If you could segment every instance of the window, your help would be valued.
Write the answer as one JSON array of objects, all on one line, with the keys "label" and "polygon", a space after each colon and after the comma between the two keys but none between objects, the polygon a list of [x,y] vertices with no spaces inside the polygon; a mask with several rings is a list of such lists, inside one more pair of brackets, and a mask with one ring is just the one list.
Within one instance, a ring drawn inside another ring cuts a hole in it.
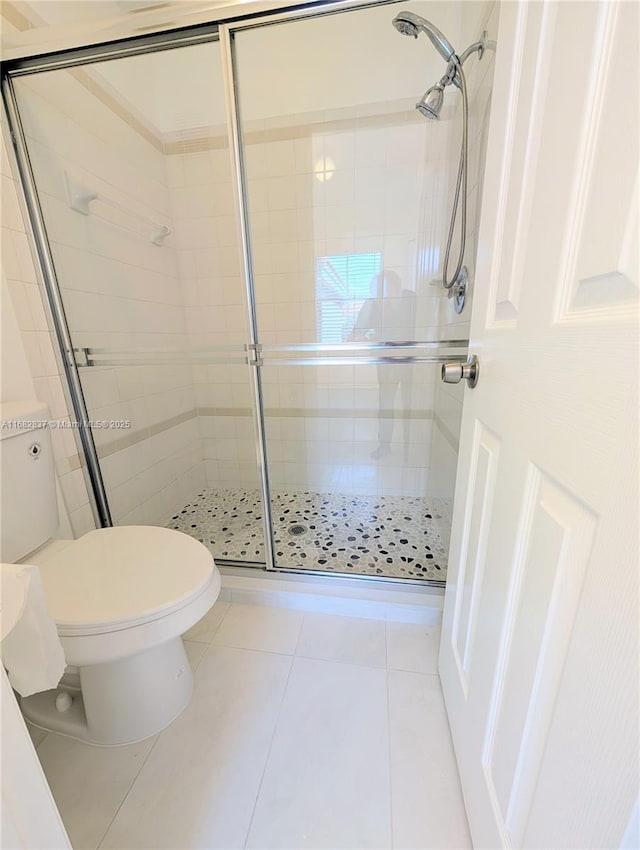
[{"label": "window", "polygon": [[360,253],[319,257],[316,262],[316,293],[318,336],[319,342],[327,344],[337,344],[349,341],[359,312],[365,300],[375,296],[371,286],[373,277],[382,270],[382,253]]}]

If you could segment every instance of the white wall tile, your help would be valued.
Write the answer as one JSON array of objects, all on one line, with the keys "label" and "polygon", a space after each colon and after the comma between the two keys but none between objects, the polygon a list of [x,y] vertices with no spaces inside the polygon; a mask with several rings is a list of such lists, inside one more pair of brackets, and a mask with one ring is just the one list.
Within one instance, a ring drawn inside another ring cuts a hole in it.
[{"label": "white wall tile", "polygon": [[70,513],[69,517],[74,537],[78,538],[89,531],[94,530],[96,526],[92,511],[89,505],[85,505],[80,508]]}]

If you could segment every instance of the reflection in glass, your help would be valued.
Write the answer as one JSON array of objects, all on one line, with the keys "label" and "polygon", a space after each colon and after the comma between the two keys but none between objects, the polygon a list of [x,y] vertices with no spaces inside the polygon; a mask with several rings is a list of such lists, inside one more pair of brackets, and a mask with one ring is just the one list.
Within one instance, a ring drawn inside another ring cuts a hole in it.
[{"label": "reflection in glass", "polygon": [[[362,305],[353,329],[353,340],[358,341],[396,343],[413,341],[415,336],[415,292],[402,288],[402,282],[398,274],[392,270],[385,270],[373,278],[376,296],[368,299]],[[396,395],[400,394],[404,455],[408,453],[413,374],[413,366],[409,365],[404,369],[398,369],[398,357],[388,364],[376,364],[379,393],[378,420],[378,446],[370,456],[375,460],[390,454],[394,427]]]},{"label": "reflection in glass", "polygon": [[318,313],[318,342],[329,344],[338,344],[359,338],[355,335],[356,311],[360,314],[364,305],[369,301],[372,283],[375,287],[375,275],[380,269],[382,257],[381,253],[338,255],[318,258],[316,264],[316,293]]},{"label": "reflection in glass", "polygon": [[[241,31],[235,37],[240,111],[245,158],[259,341],[268,346],[403,343],[438,338],[443,289],[437,283],[443,216],[432,213],[446,204],[449,174],[445,157],[449,123],[426,122],[414,109],[417,83],[440,70],[439,56],[407,50],[405,40],[396,38],[387,7],[381,6]],[[263,370],[267,449],[277,566],[417,578],[445,578],[446,522],[455,460],[448,457],[446,475],[435,474],[431,464],[437,367],[412,363],[408,357],[363,366],[264,365]],[[438,5],[438,24],[455,35],[460,23],[449,4]],[[275,54],[282,58],[277,65],[264,59]],[[329,44],[332,58],[329,71],[326,59]],[[253,70],[260,66],[260,87]]]}]

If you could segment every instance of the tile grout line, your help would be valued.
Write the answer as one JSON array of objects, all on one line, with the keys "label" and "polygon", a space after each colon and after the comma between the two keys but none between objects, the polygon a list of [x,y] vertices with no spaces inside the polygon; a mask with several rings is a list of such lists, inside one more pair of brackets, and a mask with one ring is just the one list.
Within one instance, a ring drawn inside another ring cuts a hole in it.
[{"label": "tile grout line", "polygon": [[304,625],[308,612],[302,610],[302,616],[300,621],[300,625],[293,653],[293,657],[305,657],[303,656],[298,656],[298,649],[300,645],[300,642]]},{"label": "tile grout line", "polygon": [[295,657],[307,660],[319,661],[326,663],[342,665],[361,668],[369,670],[385,670],[387,669],[386,665],[382,665],[366,664],[347,660],[323,657],[296,653]]},{"label": "tile grout line", "polygon": [[389,812],[390,820],[391,848],[395,848],[393,812],[393,783],[392,760],[392,739],[390,700],[390,674],[388,651],[388,622],[385,621],[384,637],[385,645],[385,667],[386,687],[387,709],[388,741],[389,775]]},{"label": "tile grout line", "polygon": [[388,632],[389,622],[385,620],[384,622],[385,628],[385,669],[389,670],[389,662],[388,639]]},{"label": "tile grout line", "polygon": [[[204,644],[208,646],[212,640],[226,614],[222,615],[220,622],[213,629],[211,638],[201,637],[189,637],[187,636],[189,632],[203,621],[218,603],[217,599],[214,604],[204,616],[199,620],[182,635],[181,634],[182,639],[187,641]],[[225,601],[225,604],[232,604]]]},{"label": "tile grout line", "polygon": [[146,756],[143,760],[138,771],[136,773],[109,823],[95,847],[95,850],[100,850],[101,846],[120,811],[127,799],[141,772],[154,749],[158,741],[164,730],[156,734],[155,739]]},{"label": "tile grout line", "polygon": [[204,660],[209,651],[214,644],[213,642],[216,635],[223,623],[231,608],[233,603],[229,602],[226,610],[223,615],[218,624],[213,631],[211,639],[207,642],[201,642],[206,644],[206,648],[198,664],[198,668]]},{"label": "tile grout line", "polygon": [[[163,729],[157,734],[155,739],[146,756],[142,762],[139,769],[133,778],[124,796],[100,839],[96,845],[95,850],[99,850],[121,809],[124,804],[152,753],[161,736],[165,730]],[[212,645],[210,641],[196,666],[199,667]],[[214,632],[214,636],[218,629],[222,624],[232,604],[230,604]],[[173,721],[172,721],[167,728],[172,725]]]},{"label": "tile grout line", "polygon": [[291,660],[289,670],[274,725],[273,730],[262,773],[256,794],[244,841],[242,846],[246,849],[259,798],[262,790],[267,769],[280,719],[285,698],[288,688],[296,656],[292,655],[288,656]]},{"label": "tile grout line", "polygon": [[218,632],[222,626],[231,609],[233,605],[233,598],[228,603],[227,607],[217,626],[216,626],[214,630],[210,641],[209,642],[209,646],[213,645],[213,641]]},{"label": "tile grout line", "polygon": [[[388,665],[385,669],[386,689],[387,713],[388,749],[389,789],[389,812],[390,822],[391,848],[395,848],[394,832],[393,809],[393,782],[392,759],[392,735],[391,722],[390,699],[390,691],[389,670]],[[386,627],[385,629],[385,650],[386,648]]]},{"label": "tile grout line", "polygon": [[[195,665],[196,666],[192,666],[187,652],[187,659],[192,667],[192,672],[194,675],[200,664],[205,655],[208,648],[208,645],[192,641],[185,641],[183,638],[183,644],[190,643],[195,643],[196,646],[203,646],[205,647],[202,654]],[[185,653],[186,651],[186,644],[185,646]]]},{"label": "tile grout line", "polygon": [[[305,620],[308,615],[316,613],[312,611],[299,611],[295,609],[285,608],[281,609],[277,608],[273,610],[284,610],[302,614],[302,617],[294,649],[291,653],[269,649],[241,646],[237,646],[233,644],[214,644],[213,640],[208,646],[216,645],[220,647],[255,652],[260,652],[294,658],[302,658],[308,660],[319,661],[374,670],[387,670],[386,651],[386,625],[385,621],[372,620],[372,622],[381,623],[385,626],[385,662],[381,664],[365,663],[335,658],[328,658],[306,654],[299,651],[300,642]],[[271,606],[254,605],[259,608],[270,608]],[[216,631],[222,626],[222,620]],[[199,663],[204,659],[205,651]],[[245,605],[249,603],[235,603]],[[343,616],[341,615],[327,615],[331,616]]]},{"label": "tile grout line", "polygon": [[292,654],[289,658],[291,659],[290,666],[278,711],[274,726],[259,785],[257,790],[251,815],[247,828],[246,835],[243,847],[246,848],[255,814],[257,805],[263,786],[265,776],[281,714],[283,705],[296,656]]}]

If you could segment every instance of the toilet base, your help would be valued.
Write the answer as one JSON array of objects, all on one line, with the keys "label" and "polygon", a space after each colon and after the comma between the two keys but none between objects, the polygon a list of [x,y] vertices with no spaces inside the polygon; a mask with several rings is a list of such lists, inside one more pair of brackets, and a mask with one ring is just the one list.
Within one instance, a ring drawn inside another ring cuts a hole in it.
[{"label": "toilet base", "polygon": [[[24,717],[35,726],[100,746],[123,745],[143,740],[161,731],[184,710],[190,699],[193,688],[193,677],[182,640],[178,637],[144,652],[102,664],[79,667],[80,688],[62,685],[55,689],[20,699]],[[71,697],[71,704],[65,694]]]}]

